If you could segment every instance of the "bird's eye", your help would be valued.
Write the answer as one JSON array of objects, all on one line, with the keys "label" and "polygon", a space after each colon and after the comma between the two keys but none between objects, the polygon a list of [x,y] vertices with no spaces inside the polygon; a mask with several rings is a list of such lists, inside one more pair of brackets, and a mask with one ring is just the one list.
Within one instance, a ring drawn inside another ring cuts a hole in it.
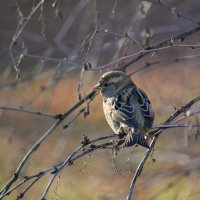
[{"label": "bird's eye", "polygon": [[110,84],[107,83],[105,83],[104,86],[106,87]]}]

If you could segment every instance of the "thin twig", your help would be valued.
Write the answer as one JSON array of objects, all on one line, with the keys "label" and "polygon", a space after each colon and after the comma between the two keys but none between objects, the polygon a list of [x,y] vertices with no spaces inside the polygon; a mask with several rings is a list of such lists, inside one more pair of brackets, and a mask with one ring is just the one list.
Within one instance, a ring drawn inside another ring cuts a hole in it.
[{"label": "thin twig", "polygon": [[[59,63],[66,65],[68,65],[79,68],[81,68],[83,67],[79,64],[75,62],[71,61],[66,58],[60,59],[52,57],[38,55],[34,54],[29,54],[31,53],[24,52],[23,55],[24,56],[32,58],[40,59],[44,61],[48,61],[52,62]],[[23,53],[21,52],[16,50],[10,49],[4,47],[0,47],[1,49],[5,51],[14,53],[20,55]]]},{"label": "thin twig", "polygon": [[60,118],[59,120],[56,121],[45,133],[29,150],[25,155],[20,163],[17,168],[14,174],[13,175],[13,176],[9,181],[3,188],[0,193],[0,199],[1,199],[3,194],[7,192],[12,185],[18,178],[21,172],[21,171],[25,164],[28,160],[31,155],[37,150],[44,140],[46,140],[46,139],[61,122]]},{"label": "thin twig", "polygon": [[71,153],[61,166],[61,168],[60,166],[52,177],[47,186],[47,187],[44,192],[41,198],[41,200],[45,200],[45,198],[54,180],[58,174],[64,167],[64,166],[68,164],[70,160],[76,153],[80,151],[84,145],[79,146],[73,153]]},{"label": "thin twig", "polygon": [[199,22],[192,18],[193,17],[187,16],[179,11],[174,7],[172,7],[166,4],[164,4],[162,0],[146,0],[150,2],[151,2],[151,3],[159,6],[165,9],[170,12],[178,18],[185,20],[194,24],[199,25]]},{"label": "thin twig", "polygon": [[24,176],[24,179],[12,188],[10,189],[1,196],[1,199],[4,199],[2,198],[11,194],[11,193],[23,185],[27,182],[31,180],[31,179],[40,178],[44,176],[49,173],[53,173],[51,172],[55,171],[55,168],[60,166],[62,163],[58,164],[57,165],[50,168],[44,170],[32,175],[28,176]]},{"label": "thin twig", "polygon": [[[63,169],[66,165],[71,165],[75,160],[92,152],[98,149],[107,148],[105,147],[109,146],[113,144],[112,142],[108,142],[103,144],[92,146],[94,147],[85,150],[80,153],[81,154],[75,155],[85,146],[84,144],[80,146],[68,156],[66,160],[63,163],[57,170],[53,175],[50,180],[41,198],[41,200],[45,200],[45,198],[52,184],[56,177]],[[110,138],[115,136],[115,133],[114,135],[112,134],[113,135],[102,137],[103,138],[98,138],[88,143],[90,144],[90,145],[95,142],[101,139],[105,139]]]},{"label": "thin twig", "polygon": [[[9,46],[9,49],[11,50],[14,44],[17,40],[24,29],[27,25],[31,19],[32,17],[40,7],[41,6],[43,5],[45,0],[40,0],[36,6],[34,7],[33,8],[28,16],[24,18],[24,17],[23,16],[20,17],[23,17],[21,20],[20,18],[20,20],[14,35],[13,34],[12,40]],[[10,51],[10,57],[13,63],[15,71],[17,72],[17,74],[18,76],[20,71],[16,65],[12,52]]]},{"label": "thin twig", "polygon": [[[142,58],[149,54],[151,52],[153,52],[151,50],[155,50],[166,46],[167,44],[171,43],[169,39],[168,39],[166,40],[165,40],[157,44],[150,46],[146,48],[145,49],[145,50],[149,50],[150,51],[144,51],[146,52],[141,51],[141,53],[135,58],[134,58],[130,61],[123,65],[119,68],[118,69],[123,71],[127,69],[130,66],[141,59]],[[173,39],[174,41],[178,40],[182,40],[182,41],[186,38],[192,34],[197,32],[200,31],[200,25],[198,26],[196,26],[182,33],[180,33],[174,36]]]},{"label": "thin twig", "polygon": [[175,128],[199,128],[200,126],[198,125],[189,125],[181,124],[178,124],[174,125],[155,125],[150,129],[156,129],[160,128],[164,129]]},{"label": "thin twig", "polygon": [[[170,48],[174,48],[178,47],[196,49],[200,48],[200,45],[181,44],[169,44],[171,45],[167,45],[162,47],[149,49],[145,49],[140,51],[133,54],[128,55],[121,57],[116,60],[104,65],[100,66],[96,68],[88,69],[90,70],[94,70],[98,69],[99,71],[99,69],[104,70],[109,67],[115,65],[120,62],[128,59],[134,57],[139,56],[146,53],[156,52],[169,49]],[[194,56],[194,59],[196,55],[192,55],[187,57],[188,56],[181,57],[179,58],[181,62],[181,59],[192,59],[192,56]],[[175,58],[174,60],[169,60],[168,62],[172,61],[171,62],[175,61]],[[135,74],[137,72],[136,70]],[[145,68],[146,64],[144,67]],[[199,55],[198,53],[197,55]]]},{"label": "thin twig", "polygon": [[200,58],[200,54],[195,54],[197,55],[191,55],[180,57],[174,59],[166,60],[160,60],[152,62],[147,62],[142,66],[140,68],[129,74],[129,76],[131,76],[139,72],[144,70],[145,69],[150,67],[153,66],[161,64],[170,64],[184,61],[191,60],[198,58]]},{"label": "thin twig", "polygon": [[33,110],[21,107],[16,107],[4,106],[0,106],[0,110],[5,110],[14,111],[23,112],[27,113],[34,114],[47,117],[51,118],[55,118],[54,119],[58,116],[57,115],[44,112],[34,111]]},{"label": "thin twig", "polygon": [[[4,197],[9,195],[14,191],[23,185],[28,181],[32,179],[40,178],[47,174],[52,174],[54,175],[58,170],[62,170],[61,167],[65,163],[65,167],[67,164],[68,166],[70,165],[76,160],[86,155],[91,153],[96,150],[102,148],[106,148],[106,146],[111,145],[112,145],[112,142],[107,142],[99,145],[95,145],[96,142],[98,142],[112,138],[116,136],[115,134],[112,134],[104,136],[87,141],[87,143],[83,142],[85,141],[82,142],[83,144],[79,146],[76,150],[72,152],[70,155],[75,155],[73,156],[68,156],[68,158],[71,157],[67,162],[62,161],[62,162],[42,171],[38,172],[35,174],[28,176],[24,176],[24,179],[11,189],[4,193],[0,198],[3,199]],[[78,148],[79,150],[78,152],[77,150]],[[81,152],[78,154],[76,153]],[[31,188],[33,185],[32,183]],[[88,148],[88,149],[85,148],[89,147]]]}]

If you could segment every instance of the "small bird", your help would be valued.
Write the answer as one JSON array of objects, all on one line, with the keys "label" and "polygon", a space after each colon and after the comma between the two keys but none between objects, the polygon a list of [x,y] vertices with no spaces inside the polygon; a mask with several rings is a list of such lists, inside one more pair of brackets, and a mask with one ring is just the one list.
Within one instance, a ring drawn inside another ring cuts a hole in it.
[{"label": "small bird", "polygon": [[118,136],[118,140],[117,144],[120,145],[120,141],[125,142],[125,147],[129,147],[137,144],[147,148],[149,148],[148,143],[143,135],[151,128],[154,120],[154,114],[151,103],[147,96],[145,92],[139,88],[132,82],[131,78],[124,73],[120,71],[110,71],[102,75],[97,85],[92,90],[100,93],[103,99],[103,108],[106,120],[112,129]]}]

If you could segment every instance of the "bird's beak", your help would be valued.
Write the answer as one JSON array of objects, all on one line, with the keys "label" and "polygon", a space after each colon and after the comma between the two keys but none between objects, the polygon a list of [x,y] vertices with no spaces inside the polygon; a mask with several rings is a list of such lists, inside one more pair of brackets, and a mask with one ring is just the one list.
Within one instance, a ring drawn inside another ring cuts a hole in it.
[{"label": "bird's beak", "polygon": [[96,84],[92,90],[93,93],[95,91],[97,93],[101,91],[102,91],[102,87],[98,84],[97,85]]}]

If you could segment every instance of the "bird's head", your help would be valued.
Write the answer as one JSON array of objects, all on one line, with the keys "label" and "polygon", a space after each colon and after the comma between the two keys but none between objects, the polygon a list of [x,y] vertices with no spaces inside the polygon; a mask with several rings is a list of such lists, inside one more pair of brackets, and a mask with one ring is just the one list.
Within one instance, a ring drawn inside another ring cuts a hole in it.
[{"label": "bird's head", "polygon": [[110,97],[114,95],[120,91],[122,89],[132,82],[129,76],[128,76],[124,73],[120,71],[111,71],[102,75],[99,81],[95,87],[94,86],[93,91],[100,92],[103,97]]}]

